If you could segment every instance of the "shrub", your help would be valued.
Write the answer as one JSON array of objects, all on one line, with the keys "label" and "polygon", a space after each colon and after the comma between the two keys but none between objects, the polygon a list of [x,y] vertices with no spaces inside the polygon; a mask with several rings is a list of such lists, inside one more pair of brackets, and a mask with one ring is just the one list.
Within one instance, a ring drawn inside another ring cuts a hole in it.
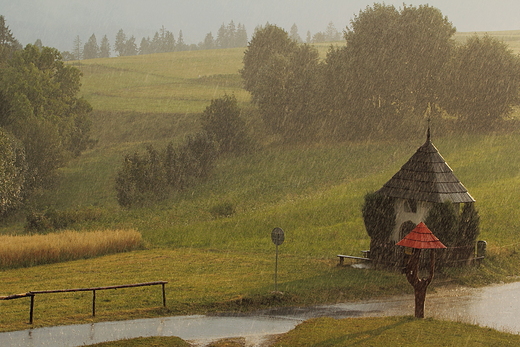
[{"label": "shrub", "polygon": [[212,100],[210,105],[204,111],[201,117],[202,130],[210,137],[215,139],[218,144],[218,149],[220,154],[228,153],[241,154],[249,151],[252,147],[252,142],[248,135],[245,123],[240,116],[241,112],[235,96],[224,95],[222,98]]},{"label": "shrub", "polygon": [[77,223],[99,220],[102,216],[102,211],[97,208],[90,207],[79,210],[66,210],[60,211],[53,209],[49,209],[43,212],[31,212],[27,214],[26,221],[25,230],[29,232],[39,232],[41,233],[54,230],[66,229]]},{"label": "shrub", "polygon": [[213,216],[215,218],[224,217],[228,217],[232,216],[235,212],[235,207],[232,203],[228,202],[223,202],[212,207],[209,211]]},{"label": "shrub", "polygon": [[384,260],[388,261],[392,256],[393,251],[392,244],[389,244],[389,238],[395,226],[395,221],[396,217],[394,207],[395,199],[374,192],[365,195],[364,204],[362,208],[362,214],[366,230],[371,239],[370,244],[370,258],[379,263]]},{"label": "shrub", "polygon": [[136,153],[125,157],[122,168],[118,173],[116,179],[117,198],[120,205],[126,207],[134,205],[141,205],[149,201],[158,201],[164,199],[167,195],[167,191],[166,176],[163,161],[158,151],[151,146],[147,146],[147,153],[143,155]]},{"label": "shrub", "polygon": [[147,149],[147,154],[143,155],[136,153],[126,156],[122,167],[117,175],[115,185],[119,204],[124,207],[141,206],[147,203],[159,201],[168,197],[171,189],[176,190],[183,190],[206,178],[212,171],[218,155],[217,144],[204,133],[199,133],[193,136],[189,136],[185,144],[175,148],[171,142],[161,154],[150,145]]}]

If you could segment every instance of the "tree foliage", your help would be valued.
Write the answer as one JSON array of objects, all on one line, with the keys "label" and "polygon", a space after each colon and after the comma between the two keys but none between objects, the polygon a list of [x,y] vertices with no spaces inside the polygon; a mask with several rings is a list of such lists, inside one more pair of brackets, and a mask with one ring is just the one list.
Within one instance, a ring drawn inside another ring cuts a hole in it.
[{"label": "tree foliage", "polygon": [[100,49],[98,44],[96,38],[95,34],[92,34],[92,35],[89,39],[85,44],[83,48],[83,59],[91,59],[98,58],[100,55]]},{"label": "tree foliage", "polygon": [[461,213],[457,210],[458,206],[450,202],[436,204],[431,208],[424,222],[430,229],[448,249],[443,256],[443,262],[451,263],[451,265],[461,265],[473,257],[475,250],[476,241],[480,231],[479,227],[480,219],[479,215],[474,203],[464,203]]},{"label": "tree foliage", "polygon": [[226,25],[222,24],[217,33],[217,37],[215,41],[215,48],[223,48],[246,47],[248,40],[247,33],[246,29],[244,25],[240,23],[236,26],[232,20]]},{"label": "tree foliage", "polygon": [[111,48],[110,45],[109,41],[106,35],[104,35],[101,41],[99,55],[100,58],[106,58],[110,57]]},{"label": "tree foliage", "polygon": [[365,195],[364,199],[364,203],[362,207],[362,214],[366,230],[371,239],[370,246],[370,257],[377,263],[388,261],[392,255],[392,248],[388,247],[390,235],[395,226],[396,215],[394,207],[395,199],[373,192]]},{"label": "tree foliage", "polygon": [[520,57],[513,54],[506,44],[488,36],[480,38],[475,35],[467,40],[465,44],[456,49],[444,76],[443,81],[445,87],[442,106],[452,115],[457,116],[463,127],[474,130],[483,130],[492,129],[494,124],[511,114],[513,107],[520,104]]},{"label": "tree foliage", "polygon": [[219,153],[244,153],[251,149],[251,141],[247,133],[245,122],[240,116],[241,112],[236,99],[234,95],[226,95],[220,98],[212,100],[210,105],[204,111],[201,117],[202,130],[210,137],[214,139],[218,145]]},{"label": "tree foliage", "polygon": [[[519,104],[520,86],[520,58],[507,49],[506,45],[488,37],[469,39],[466,44],[458,46],[452,38],[456,30],[450,21],[437,9],[428,5],[396,7],[377,3],[359,12],[345,31],[346,46],[331,47],[324,61],[320,61],[314,50],[296,42],[296,26],[290,36],[283,30],[271,24],[256,30],[244,55],[244,66],[241,72],[245,88],[252,94],[252,102],[257,105],[267,128],[286,139],[304,140],[325,139],[354,140],[370,138],[416,136],[424,127],[425,117],[433,117],[449,126],[472,130],[489,129],[510,114],[513,107]],[[331,22],[327,31],[331,36],[336,30]]]},{"label": "tree foliage", "polygon": [[167,30],[162,26],[160,30],[154,34],[153,39],[147,38],[142,38],[139,49],[139,54],[146,54],[172,52],[176,49],[176,42],[173,33]]},{"label": "tree foliage", "polygon": [[120,56],[130,56],[137,55],[138,51],[136,40],[133,35],[129,39],[121,28],[116,35],[115,43],[114,45],[114,49],[118,54]]},{"label": "tree foliage", "polygon": [[124,207],[140,206],[166,199],[172,191],[181,191],[191,187],[206,179],[210,175],[214,168],[219,155],[227,153],[239,154],[251,149],[251,141],[246,133],[244,123],[240,117],[241,111],[234,96],[225,95],[221,98],[212,100],[201,116],[202,131],[187,137],[185,143],[175,147],[171,141],[162,151],[157,151],[151,146],[147,147],[147,152],[143,155],[136,153],[126,156],[116,178],[115,185],[119,204]]},{"label": "tree foliage", "polygon": [[272,25],[267,25],[266,27],[258,29],[249,44],[244,56],[244,67],[241,72],[247,90],[251,93],[253,102],[257,104],[265,124],[273,133],[281,135],[285,141],[294,141],[302,138],[313,139],[320,132],[324,110],[322,105],[323,83],[319,61],[319,55],[316,49],[308,45],[300,45],[293,41],[284,30]]},{"label": "tree foliage", "polygon": [[186,143],[175,148],[171,142],[163,151],[159,152],[152,146],[148,146],[146,153],[142,155],[137,152],[124,158],[123,164],[116,177],[115,184],[119,204],[124,207],[141,206],[159,201],[168,197],[171,191],[179,191],[187,188],[206,178],[212,170],[217,156],[217,144],[202,133],[188,137]]},{"label": "tree foliage", "polygon": [[274,25],[267,25],[257,29],[248,45],[243,58],[244,67],[240,71],[242,77],[244,81],[245,87],[253,96],[253,100],[257,100],[260,96],[256,89],[256,84],[263,78],[262,73],[269,64],[270,61],[275,55],[286,56],[293,52],[297,44],[290,39],[286,31]]},{"label": "tree foliage", "polygon": [[443,203],[437,203],[430,209],[424,222],[432,232],[446,247],[454,247],[459,239],[458,231],[459,223],[458,215],[452,202],[447,201]]},{"label": "tree foliage", "polygon": [[22,47],[18,41],[15,38],[8,26],[6,25],[4,16],[0,16],[0,66],[12,57],[13,53],[18,50],[22,49]]},{"label": "tree foliage", "polygon": [[22,202],[24,195],[25,174],[26,166],[24,149],[22,145],[12,136],[0,128],[0,215],[4,215],[10,211],[16,209]]},{"label": "tree foliage", "polygon": [[393,6],[374,4],[358,14],[352,21],[345,35],[347,46],[331,52],[327,60],[328,68],[335,72],[328,75],[333,79],[331,85],[336,89],[331,91],[335,96],[337,114],[350,126],[360,130],[360,135],[379,134],[403,123],[413,127],[421,120],[429,104],[435,104],[437,100],[436,92],[442,87],[441,73],[451,54],[453,43],[451,38],[456,30],[438,9],[425,5],[417,7],[404,6],[400,11]]},{"label": "tree foliage", "polygon": [[92,109],[88,102],[78,96],[81,74],[79,70],[71,66],[66,66],[61,59],[60,53],[54,48],[45,47],[41,49],[29,44],[25,49],[17,52],[8,62],[8,66],[0,72],[0,126],[6,129],[22,142],[28,167],[28,176],[26,182],[32,188],[41,187],[68,158],[78,155],[92,144],[90,137],[90,121],[88,116]]},{"label": "tree foliage", "polygon": [[364,222],[368,235],[372,238],[380,239],[383,242],[387,242],[395,226],[395,214],[394,205],[395,199],[374,192],[366,194],[364,198],[364,203],[362,207],[362,214]]}]

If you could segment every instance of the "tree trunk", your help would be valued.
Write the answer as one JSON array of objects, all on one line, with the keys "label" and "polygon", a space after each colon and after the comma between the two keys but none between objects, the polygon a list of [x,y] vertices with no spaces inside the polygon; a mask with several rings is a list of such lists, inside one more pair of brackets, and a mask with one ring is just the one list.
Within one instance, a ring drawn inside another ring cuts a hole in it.
[{"label": "tree trunk", "polygon": [[430,254],[431,258],[430,263],[430,272],[427,278],[420,279],[419,277],[420,249],[415,249],[407,264],[406,275],[408,282],[414,287],[415,299],[415,318],[424,318],[424,306],[427,288],[431,282],[433,278],[434,269],[435,265],[435,257],[434,250],[430,250]]}]

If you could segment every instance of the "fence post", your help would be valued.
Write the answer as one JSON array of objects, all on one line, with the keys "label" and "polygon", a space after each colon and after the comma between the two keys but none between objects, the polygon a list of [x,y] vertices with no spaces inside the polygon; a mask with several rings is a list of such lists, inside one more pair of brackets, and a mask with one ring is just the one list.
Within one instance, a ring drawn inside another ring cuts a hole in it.
[{"label": "fence post", "polygon": [[31,297],[30,308],[30,315],[29,324],[33,324],[33,320],[34,304],[34,300],[35,296],[36,295],[32,294],[29,296]]},{"label": "fence post", "polygon": [[166,307],[166,302],[165,287],[165,283],[162,283],[162,287],[163,301],[163,307]]},{"label": "fence post", "polygon": [[92,316],[95,317],[96,309],[96,302],[95,304],[96,298],[96,290],[93,290],[93,294],[92,311]]}]

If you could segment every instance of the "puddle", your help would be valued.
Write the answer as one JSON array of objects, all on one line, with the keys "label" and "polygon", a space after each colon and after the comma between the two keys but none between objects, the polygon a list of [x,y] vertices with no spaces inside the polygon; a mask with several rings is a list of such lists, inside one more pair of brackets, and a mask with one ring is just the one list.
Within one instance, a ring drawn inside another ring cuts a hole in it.
[{"label": "puddle", "polygon": [[[51,327],[4,333],[0,333],[0,347],[38,347],[42,346],[65,347],[73,347],[109,341],[139,337],[160,336],[177,336],[185,340],[198,341],[200,346],[217,339],[236,337],[242,337],[260,341],[265,336],[287,332],[306,319],[324,316],[340,318],[355,317],[370,317],[400,315],[414,315],[414,299],[412,294],[387,299],[296,308],[277,308],[246,314],[229,313],[211,316],[200,315],[167,317],[159,318]],[[427,295],[424,316],[476,324],[511,333],[520,334],[520,281],[511,284],[497,285],[479,289],[457,288]]]}]

